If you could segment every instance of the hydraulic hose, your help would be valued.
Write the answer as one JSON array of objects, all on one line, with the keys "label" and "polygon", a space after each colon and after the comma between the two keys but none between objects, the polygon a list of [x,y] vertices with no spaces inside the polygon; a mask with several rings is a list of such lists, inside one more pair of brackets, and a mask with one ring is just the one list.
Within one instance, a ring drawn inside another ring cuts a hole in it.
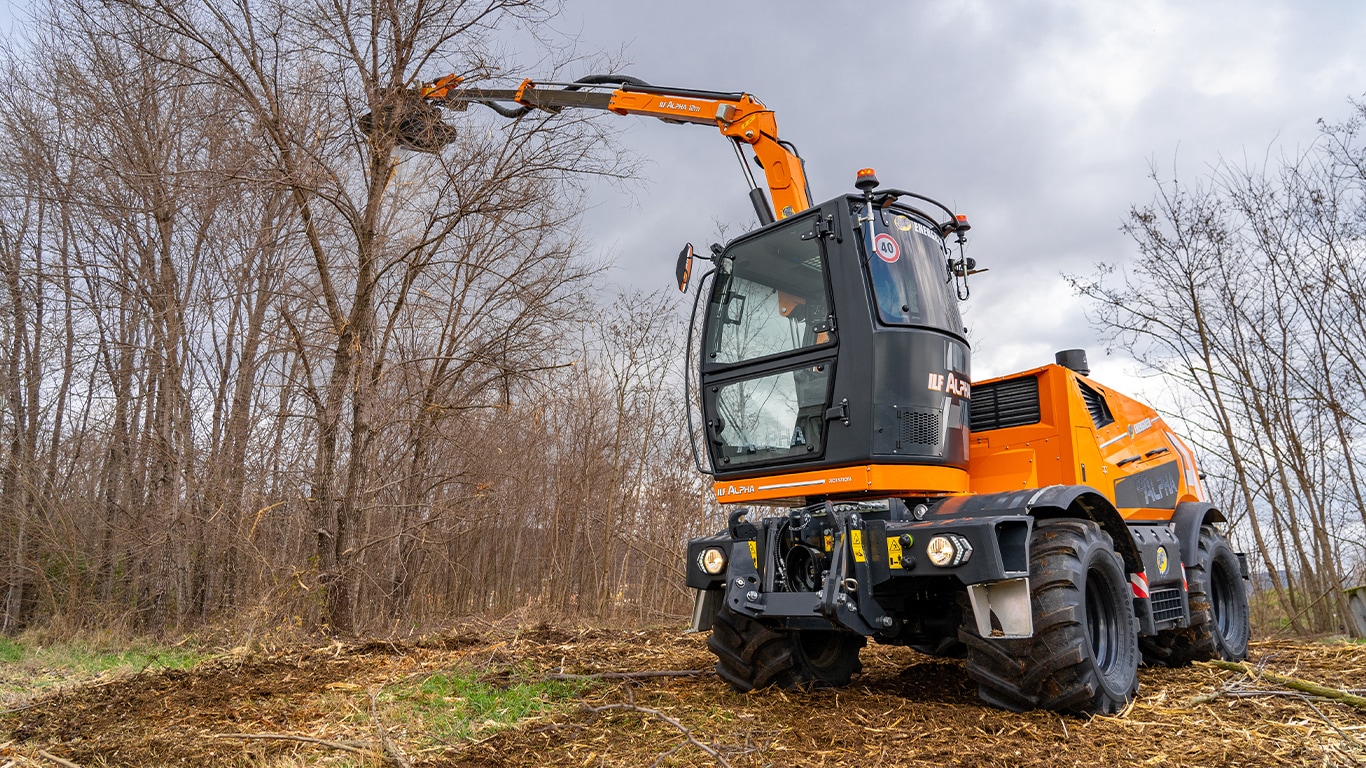
[{"label": "hydraulic hose", "polygon": [[[644,80],[627,75],[599,74],[593,74],[576,79],[574,83],[583,85],[571,85],[564,88],[565,92],[581,90],[583,86],[604,85],[628,85],[647,86],[651,85]],[[534,107],[526,105],[521,105],[517,107],[507,107],[492,101],[480,102],[502,116],[512,119],[519,118],[533,111]]]}]

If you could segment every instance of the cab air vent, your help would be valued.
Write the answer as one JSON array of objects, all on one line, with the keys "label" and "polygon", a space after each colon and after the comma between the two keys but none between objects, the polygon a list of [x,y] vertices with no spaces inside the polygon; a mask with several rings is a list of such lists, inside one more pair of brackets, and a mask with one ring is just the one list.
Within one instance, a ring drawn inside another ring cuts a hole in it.
[{"label": "cab air vent", "polygon": [[1083,400],[1092,419],[1094,426],[1098,429],[1114,422],[1114,419],[1103,395],[1081,381],[1077,381]]},{"label": "cab air vent", "polygon": [[900,412],[901,419],[899,449],[907,444],[934,446],[939,445],[940,435],[940,412],[933,410],[917,410],[907,409]]},{"label": "cab air vent", "polygon": [[983,385],[973,385],[970,407],[970,427],[973,432],[992,430],[1038,423],[1041,419],[1037,376],[1028,376],[1022,378],[1005,380]]}]

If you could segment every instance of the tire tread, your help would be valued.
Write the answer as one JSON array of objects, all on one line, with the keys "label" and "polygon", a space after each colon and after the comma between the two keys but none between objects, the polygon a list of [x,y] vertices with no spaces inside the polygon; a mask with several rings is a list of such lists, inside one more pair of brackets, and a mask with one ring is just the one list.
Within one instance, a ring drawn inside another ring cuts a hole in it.
[{"label": "tire tread", "polygon": [[[1030,572],[1031,599],[1034,606],[1034,636],[1030,638],[982,638],[969,621],[959,634],[969,650],[967,671],[979,687],[979,697],[988,704],[1014,711],[1041,708],[1086,714],[1118,712],[1137,691],[1137,646],[1126,649],[1135,672],[1124,694],[1117,696],[1106,691],[1090,655],[1083,615],[1088,558],[1098,549],[1118,562],[1110,536],[1090,521],[1065,519],[1038,521],[1031,543]],[[1133,632],[1120,635],[1137,638],[1137,623],[1128,600],[1124,601],[1129,610],[1119,614]]]}]

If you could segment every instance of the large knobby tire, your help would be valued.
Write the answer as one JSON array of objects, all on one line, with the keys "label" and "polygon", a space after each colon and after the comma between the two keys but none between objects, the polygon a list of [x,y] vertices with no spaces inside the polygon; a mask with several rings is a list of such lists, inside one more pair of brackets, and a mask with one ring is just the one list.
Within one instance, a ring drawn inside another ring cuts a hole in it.
[{"label": "large knobby tire", "polygon": [[1141,638],[1140,642],[1146,663],[1160,663],[1175,667],[1188,665],[1192,662],[1218,659],[1240,661],[1246,658],[1250,636],[1250,613],[1246,588],[1241,577],[1241,568],[1237,557],[1225,540],[1212,526],[1205,525],[1199,532],[1197,563],[1186,564],[1186,576],[1191,623],[1188,627],[1165,630],[1154,636]]},{"label": "large knobby tire", "polygon": [[1081,714],[1116,713],[1136,694],[1139,653],[1137,638],[1138,626],[1133,607],[1131,588],[1110,536],[1092,521],[1061,519],[1039,521],[1034,527],[1030,549],[1030,583],[1034,636],[1026,639],[984,638],[978,634],[970,615],[959,635],[968,646],[967,674],[979,685],[979,697],[988,704],[1014,711],[1040,708]]},{"label": "large knobby tire", "polygon": [[771,686],[787,689],[812,689],[846,685],[853,675],[863,669],[858,654],[866,643],[866,638],[848,631],[830,630],[792,630],[769,627],[724,606],[717,612],[707,646],[718,657],[716,672],[740,693]]}]

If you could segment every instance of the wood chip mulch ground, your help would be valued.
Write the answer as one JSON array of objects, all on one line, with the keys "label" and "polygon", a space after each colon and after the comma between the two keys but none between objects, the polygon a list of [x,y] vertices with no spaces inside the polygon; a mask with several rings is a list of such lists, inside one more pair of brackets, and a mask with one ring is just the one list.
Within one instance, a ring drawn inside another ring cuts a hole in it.
[{"label": "wood chip mulch ground", "polygon": [[[440,638],[414,644],[378,643],[281,649],[220,655],[188,671],[154,671],[48,693],[0,714],[0,766],[280,766],[339,765],[488,768],[499,766],[1018,766],[1366,766],[1366,709],[1295,692],[1258,676],[1198,664],[1184,669],[1141,668],[1139,698],[1119,716],[1073,717],[1046,712],[1008,713],[979,704],[960,662],[923,656],[907,649],[873,646],[864,651],[864,673],[838,691],[734,693],[709,671],[694,675],[599,679],[553,710],[457,743],[412,730],[412,723],[386,722],[373,694],[431,673],[473,670],[496,685],[557,675],[709,670],[713,662],[702,637],[671,630],[507,629],[473,624]],[[1366,688],[1366,644],[1254,642],[1249,666],[1359,694]]]}]

